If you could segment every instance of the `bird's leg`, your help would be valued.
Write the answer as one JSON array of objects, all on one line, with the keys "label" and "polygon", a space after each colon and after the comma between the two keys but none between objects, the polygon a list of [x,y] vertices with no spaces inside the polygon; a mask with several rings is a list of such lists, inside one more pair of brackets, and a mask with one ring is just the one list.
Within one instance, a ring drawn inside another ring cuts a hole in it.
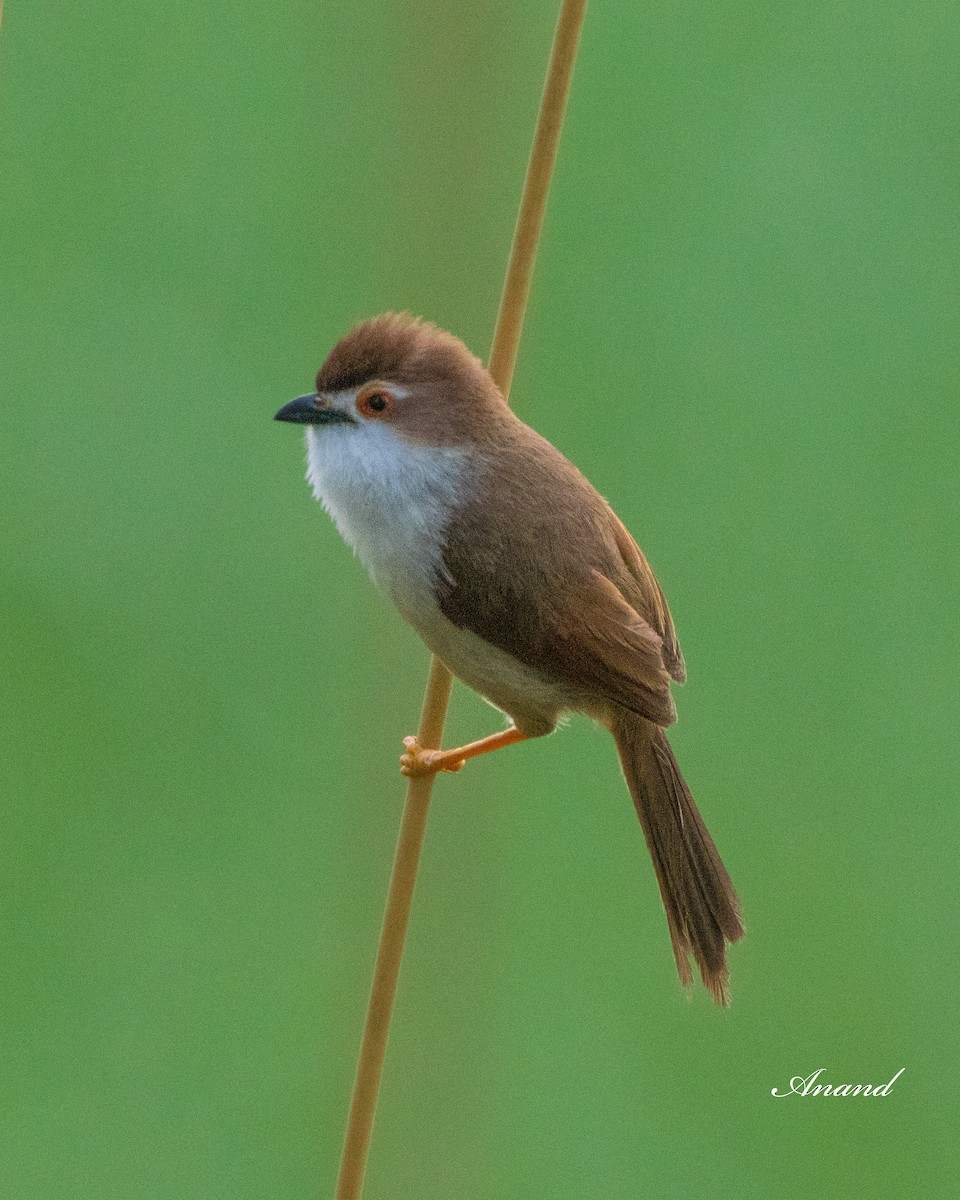
[{"label": "bird's leg", "polygon": [[456,772],[462,768],[467,759],[480,755],[529,739],[527,735],[512,726],[506,730],[454,749],[444,751],[424,749],[419,744],[416,737],[407,737],[402,741],[407,750],[401,757],[401,773],[407,776],[421,776],[441,771]]}]

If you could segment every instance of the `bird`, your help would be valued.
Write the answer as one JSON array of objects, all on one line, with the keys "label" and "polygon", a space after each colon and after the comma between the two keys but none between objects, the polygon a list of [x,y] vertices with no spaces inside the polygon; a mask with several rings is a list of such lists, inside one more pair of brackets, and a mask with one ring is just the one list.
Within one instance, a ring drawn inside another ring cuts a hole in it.
[{"label": "bird", "polygon": [[729,1005],[727,946],[744,935],[739,898],[678,766],[664,730],[677,719],[670,681],[684,682],[686,668],[667,602],[647,559],[609,504],[563,454],[516,415],[481,360],[456,336],[409,313],[387,313],[356,325],[335,344],[316,376],[315,390],[284,405],[274,419],[306,426],[307,480],[343,537],[407,622],[451,672],[508,717],[507,728],[463,746],[441,751],[405,737],[400,769],[407,777],[461,769],[469,758],[553,732],[566,713],[583,713],[611,733],[653,862],[680,982],[692,988],[691,955],[706,988],[718,1005]]}]

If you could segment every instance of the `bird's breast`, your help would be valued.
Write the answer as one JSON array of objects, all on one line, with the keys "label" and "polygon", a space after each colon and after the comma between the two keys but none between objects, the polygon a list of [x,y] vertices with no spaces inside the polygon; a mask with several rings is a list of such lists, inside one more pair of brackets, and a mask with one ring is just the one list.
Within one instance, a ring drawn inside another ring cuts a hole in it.
[{"label": "bird's breast", "polygon": [[387,592],[402,615],[456,675],[509,715],[526,731],[544,733],[553,727],[559,708],[571,706],[558,686],[468,629],[453,624],[442,612],[437,601],[438,583],[453,584],[443,560],[447,534],[467,496],[476,500],[478,488],[484,487],[485,465],[475,450],[396,443],[396,433],[378,426],[363,428],[322,427],[308,430],[308,480],[342,535],[364,563],[375,582]]},{"label": "bird's breast", "polygon": [[312,428],[307,432],[308,480],[347,543],[352,547],[378,585],[387,591],[405,617],[416,625],[420,612],[435,607],[434,594],[437,577],[443,573],[444,534],[463,496],[471,468],[469,452],[459,448],[422,446],[402,441],[390,427],[373,423],[362,429]]}]

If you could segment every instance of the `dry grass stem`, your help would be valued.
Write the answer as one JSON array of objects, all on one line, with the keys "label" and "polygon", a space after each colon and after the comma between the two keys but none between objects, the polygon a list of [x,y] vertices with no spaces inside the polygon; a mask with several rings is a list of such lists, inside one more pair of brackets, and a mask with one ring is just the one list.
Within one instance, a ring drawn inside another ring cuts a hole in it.
[{"label": "dry grass stem", "polygon": [[[412,777],[408,786],[389,889],[336,1192],[336,1200],[360,1200],[391,1017],[433,784],[434,776]],[[586,0],[563,0],[545,85],[489,361],[489,369],[504,395],[508,398],[520,340],[536,254],[586,4]],[[421,747],[440,748],[453,677],[439,659],[432,658],[418,734]]]}]

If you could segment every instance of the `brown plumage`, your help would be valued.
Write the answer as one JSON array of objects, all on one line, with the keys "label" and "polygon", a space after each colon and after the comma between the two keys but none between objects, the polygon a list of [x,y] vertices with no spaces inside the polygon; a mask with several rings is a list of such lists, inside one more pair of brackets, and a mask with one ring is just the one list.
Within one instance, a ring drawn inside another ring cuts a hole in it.
[{"label": "brown plumage", "polygon": [[[337,430],[310,430],[311,480],[344,534],[428,645],[457,675],[509,715],[520,737],[551,733],[564,710],[584,712],[611,731],[655,867],[680,978],[686,986],[692,981],[687,956],[693,955],[707,988],[719,1003],[728,1003],[726,943],[743,935],[737,896],[676,763],[663,729],[676,719],[670,680],[684,681],[685,666],[667,604],[649,563],[608,504],[566,457],[512,413],[481,363],[452,335],[403,315],[390,314],[359,326],[337,344],[318,374],[315,425],[337,423]],[[406,769],[455,769],[465,758],[506,743],[499,734],[462,754],[413,751],[405,757]],[[371,392],[378,398],[375,413],[364,402]]]}]

